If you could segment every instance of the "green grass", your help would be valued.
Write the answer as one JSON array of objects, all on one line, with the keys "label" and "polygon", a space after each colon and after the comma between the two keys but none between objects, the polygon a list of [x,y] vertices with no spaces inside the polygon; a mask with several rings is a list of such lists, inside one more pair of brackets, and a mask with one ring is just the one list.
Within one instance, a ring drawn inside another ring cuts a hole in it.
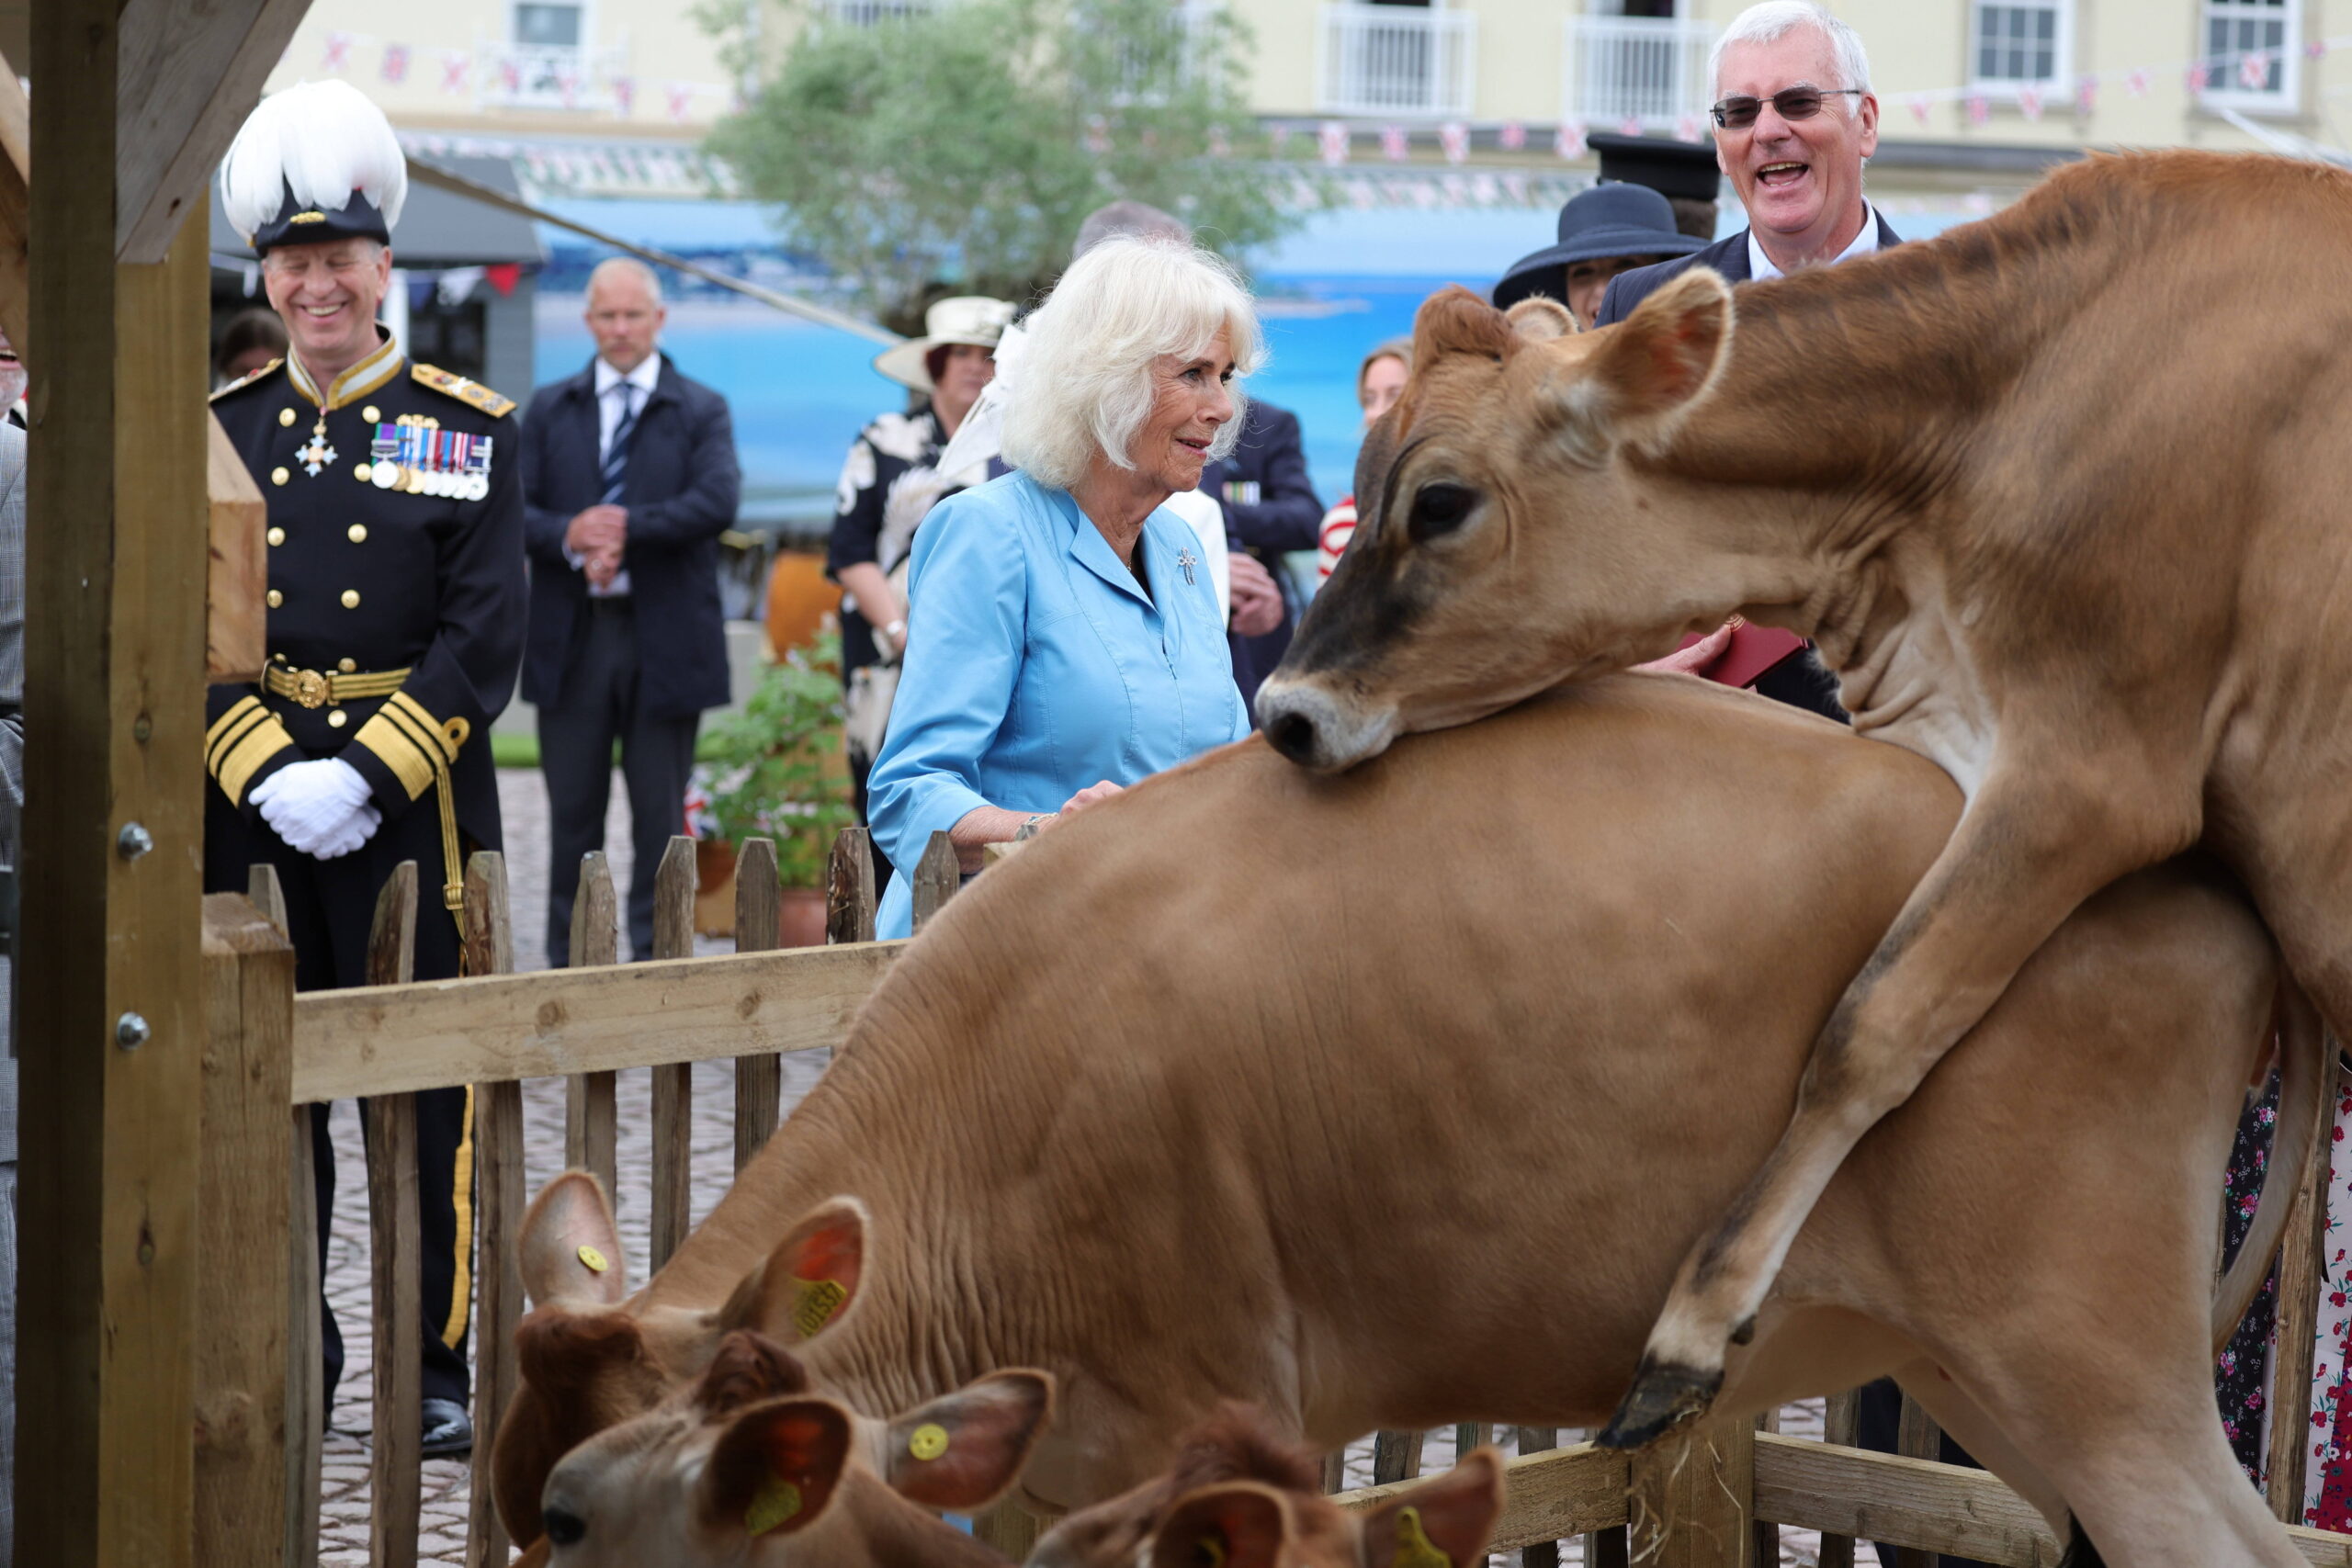
[{"label": "green grass", "polygon": [[[536,769],[540,765],[539,745],[535,734],[493,733],[491,738],[493,762],[495,767]],[[711,739],[707,733],[697,737],[696,761],[707,761]],[[620,765],[617,744],[614,755],[614,766]]]}]

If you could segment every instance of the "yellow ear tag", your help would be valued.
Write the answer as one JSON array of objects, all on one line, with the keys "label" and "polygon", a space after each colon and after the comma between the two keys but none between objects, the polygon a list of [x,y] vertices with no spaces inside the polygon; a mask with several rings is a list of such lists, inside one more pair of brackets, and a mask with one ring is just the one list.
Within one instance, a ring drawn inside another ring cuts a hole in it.
[{"label": "yellow ear tag", "polygon": [[834,1280],[807,1280],[795,1278],[792,1282],[796,1295],[789,1314],[792,1325],[803,1338],[813,1338],[830,1321],[847,1299],[848,1292]]},{"label": "yellow ear tag", "polygon": [[1201,1537],[1197,1543],[1200,1557],[1206,1568],[1224,1568],[1228,1559],[1225,1545],[1221,1538],[1213,1535]]},{"label": "yellow ear tag", "polygon": [[1397,1547],[1391,1562],[1391,1568],[1453,1568],[1451,1560],[1431,1543],[1424,1530],[1418,1508],[1408,1506],[1399,1510],[1396,1524]]},{"label": "yellow ear tag", "polygon": [[946,1452],[950,1446],[950,1435],[943,1426],[933,1423],[926,1423],[916,1427],[910,1437],[908,1447],[910,1454],[918,1461],[928,1461],[936,1460]]},{"label": "yellow ear tag", "polygon": [[797,1486],[773,1475],[755,1496],[745,1517],[747,1533],[755,1537],[775,1529],[795,1517],[802,1509],[801,1493]]},{"label": "yellow ear tag", "polygon": [[606,1258],[598,1248],[590,1245],[582,1245],[577,1250],[577,1256],[582,1264],[594,1273],[601,1274],[606,1271],[610,1266]]}]

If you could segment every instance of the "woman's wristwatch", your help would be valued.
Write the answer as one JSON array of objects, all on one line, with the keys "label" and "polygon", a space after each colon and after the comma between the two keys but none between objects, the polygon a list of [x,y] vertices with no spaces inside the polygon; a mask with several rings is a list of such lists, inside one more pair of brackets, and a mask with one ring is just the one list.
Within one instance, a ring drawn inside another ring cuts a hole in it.
[{"label": "woman's wristwatch", "polygon": [[888,640],[895,653],[903,653],[906,644],[907,622],[902,618],[891,621],[880,628],[881,633]]}]

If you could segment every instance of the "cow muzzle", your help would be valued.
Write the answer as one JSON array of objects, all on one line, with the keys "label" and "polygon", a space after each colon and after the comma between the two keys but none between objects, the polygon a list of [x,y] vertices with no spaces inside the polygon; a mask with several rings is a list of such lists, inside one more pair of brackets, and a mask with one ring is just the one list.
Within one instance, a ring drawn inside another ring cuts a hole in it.
[{"label": "cow muzzle", "polygon": [[1270,743],[1283,756],[1301,766],[1318,772],[1342,771],[1385,750],[1399,730],[1398,714],[1393,705],[1374,708],[1343,699],[1318,683],[1276,674],[1261,688],[1257,701],[1260,722]]}]

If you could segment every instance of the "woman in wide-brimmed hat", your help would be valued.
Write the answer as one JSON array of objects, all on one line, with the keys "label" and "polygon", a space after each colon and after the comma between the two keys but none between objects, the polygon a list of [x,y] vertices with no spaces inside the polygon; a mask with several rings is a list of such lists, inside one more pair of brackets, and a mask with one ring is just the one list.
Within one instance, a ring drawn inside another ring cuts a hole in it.
[{"label": "woman in wide-brimmed hat", "polygon": [[1620,272],[1701,250],[1706,243],[1677,231],[1673,206],[1664,195],[1641,185],[1611,182],[1581,192],[1564,206],[1558,218],[1558,243],[1516,261],[1493,289],[1493,303],[1503,310],[1525,298],[1543,295],[1566,305],[1583,329],[1590,327],[1609,281]]},{"label": "woman in wide-brimmed hat", "polygon": [[847,689],[847,750],[857,809],[864,814],[865,781],[887,719],[907,630],[903,570],[917,530],[937,501],[987,477],[984,464],[953,476],[939,471],[940,455],[993,375],[993,352],[1015,309],[1010,302],[981,297],[955,297],[930,306],[924,335],[895,344],[873,360],[876,370],[923,396],[910,412],[886,412],[865,427],[852,445],[840,481],[828,555],[828,573],[846,590],[842,614],[843,677]]}]

